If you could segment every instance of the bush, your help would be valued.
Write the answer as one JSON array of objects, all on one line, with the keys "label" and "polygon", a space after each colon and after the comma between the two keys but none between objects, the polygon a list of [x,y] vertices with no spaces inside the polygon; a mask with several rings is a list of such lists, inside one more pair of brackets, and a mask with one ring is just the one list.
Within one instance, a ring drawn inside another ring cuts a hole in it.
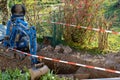
[{"label": "bush", "polygon": [[5,72],[1,72],[0,70],[0,80],[29,80],[30,78],[30,76],[28,72],[22,73],[20,72],[22,71],[16,68],[15,70],[7,69]]},{"label": "bush", "polygon": [[[110,29],[110,25],[111,26],[113,21],[111,19],[111,17],[110,17],[106,19],[104,16],[105,10],[106,12],[105,8],[104,3],[105,0],[76,0],[78,1],[74,0],[69,0],[71,1],[64,0],[65,5],[64,9],[65,15],[65,22],[68,24],[74,24],[78,26],[83,26],[92,28],[96,28],[106,30]],[[91,43],[95,43],[96,41],[97,45],[96,47],[97,47],[101,50],[109,49],[108,48],[108,33],[107,33],[100,31],[98,33],[91,30],[83,29],[79,28],[81,29],[70,27],[66,27],[64,32],[64,36],[65,40],[69,43],[74,42],[72,43],[77,43],[83,47],[87,48],[91,46],[92,48]],[[95,47],[94,45],[93,49]]]}]

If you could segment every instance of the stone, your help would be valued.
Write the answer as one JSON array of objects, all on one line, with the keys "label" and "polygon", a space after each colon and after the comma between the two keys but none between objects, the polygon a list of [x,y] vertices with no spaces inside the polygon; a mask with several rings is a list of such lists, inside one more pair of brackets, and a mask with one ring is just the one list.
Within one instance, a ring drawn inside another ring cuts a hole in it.
[{"label": "stone", "polygon": [[53,51],[53,47],[51,45],[47,45],[49,46],[43,48],[43,49],[40,50],[44,51]]},{"label": "stone", "polygon": [[40,68],[34,69],[33,68],[29,69],[30,74],[31,78],[31,80],[38,80],[40,76],[41,78],[42,75],[46,75],[44,74],[48,73],[49,69],[46,64],[45,66],[44,64],[44,66]]},{"label": "stone", "polygon": [[59,53],[63,53],[64,49],[60,46],[62,45],[57,45],[54,50],[54,52]]},{"label": "stone", "polygon": [[64,49],[63,53],[68,54],[72,52],[72,49],[68,46],[66,46],[62,49]]}]

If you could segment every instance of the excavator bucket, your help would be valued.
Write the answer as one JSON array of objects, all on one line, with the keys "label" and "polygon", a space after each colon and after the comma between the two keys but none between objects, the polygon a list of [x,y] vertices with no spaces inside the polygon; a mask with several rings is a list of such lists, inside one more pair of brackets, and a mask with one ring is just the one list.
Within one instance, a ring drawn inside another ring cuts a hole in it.
[{"label": "excavator bucket", "polygon": [[38,80],[42,75],[46,74],[49,70],[49,68],[45,65],[41,66],[43,67],[37,68],[33,68],[29,69],[30,77],[31,75],[31,80]]}]

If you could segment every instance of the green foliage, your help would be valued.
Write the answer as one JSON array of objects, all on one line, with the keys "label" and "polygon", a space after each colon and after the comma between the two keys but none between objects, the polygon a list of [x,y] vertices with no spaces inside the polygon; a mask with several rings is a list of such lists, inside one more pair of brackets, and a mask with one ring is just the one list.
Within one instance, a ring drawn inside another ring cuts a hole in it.
[{"label": "green foliage", "polygon": [[[65,22],[69,24],[76,24],[78,26],[82,26],[96,28],[100,27],[101,28],[106,29],[106,27],[103,22],[105,22],[104,16],[103,15],[105,11],[103,5],[102,7],[104,0],[91,0],[81,1],[83,0],[73,1],[71,4],[71,1],[67,1],[67,0],[64,2],[66,3],[65,8]],[[79,28],[81,29],[70,27],[66,27],[66,29],[64,31],[64,37],[67,42],[72,42],[80,44],[83,48],[84,45],[84,47],[88,47],[90,43],[96,42],[93,38],[96,33],[94,33],[94,32],[90,30],[83,29]],[[99,39],[99,43],[100,43],[104,44],[101,39],[100,41]],[[103,37],[105,37],[104,35],[102,38],[104,39]],[[98,35],[97,38],[99,37]]]},{"label": "green foliage", "polygon": [[120,36],[118,35],[110,34],[109,37],[109,50],[112,51],[120,51]]},{"label": "green foliage", "polygon": [[[105,24],[109,24],[109,19],[110,17],[110,20],[116,17],[115,21],[112,21],[112,26],[109,26],[110,30],[113,30],[119,32],[120,30],[119,28],[120,24],[120,11],[119,7],[116,7],[117,3],[118,5],[118,0],[104,0],[104,2],[102,5],[98,4],[100,0],[94,0],[94,3],[93,0],[89,0],[84,10],[84,7],[82,12],[82,7],[80,10],[76,10],[78,9],[77,6],[80,6],[76,3],[65,5],[67,6],[61,9],[67,9],[65,15],[63,15],[63,12],[59,11],[55,12],[55,16],[53,13],[53,15],[49,14],[49,13],[53,12],[54,8],[49,6],[54,5],[60,3],[61,0],[37,0],[36,2],[33,0],[9,0],[9,7],[16,3],[22,3],[26,4],[27,10],[28,10],[27,15],[27,17],[28,15],[30,20],[29,23],[30,23],[35,26],[36,26],[37,32],[38,42],[42,42],[42,36],[51,36],[53,32],[55,37],[59,37],[59,33],[60,34],[62,35],[62,39],[64,37],[62,34],[66,34],[66,32],[68,31],[66,38],[67,37],[68,39],[70,34],[73,41],[68,42],[69,45],[74,48],[80,50],[82,49],[97,53],[101,53],[101,51],[99,51],[97,47],[98,47],[98,36],[95,35],[94,32],[92,32],[84,30],[81,29],[81,30],[71,28],[71,30],[68,29],[68,30],[65,30],[65,32],[63,32],[62,28],[58,28],[63,26],[59,25],[52,25],[48,23],[40,23],[40,21],[45,20],[51,19],[49,20],[52,21],[55,19],[55,21],[65,22],[59,19],[61,19],[63,20],[63,17],[65,17],[67,23],[79,25],[85,26],[89,26],[93,27],[98,28],[98,26],[99,25],[95,24],[99,22],[101,24],[105,22],[103,21],[100,22],[99,19],[101,14],[105,14],[105,18],[108,19],[108,23],[107,21]],[[119,51],[120,47],[119,44],[120,46],[119,39],[120,41],[120,36],[111,34],[109,34],[108,39],[108,51]],[[41,15],[41,17],[39,18],[37,18],[38,13],[39,14],[43,13],[42,14],[48,13],[45,15]],[[73,20],[70,18],[76,19],[77,22],[71,21],[69,20]],[[73,9],[73,12],[68,11],[70,8]],[[52,30],[53,27],[49,27],[51,26],[55,26],[57,27]],[[95,7],[93,7],[97,5],[99,6]],[[92,36],[90,39],[89,36]],[[36,15],[36,16],[32,16],[32,15]],[[67,16],[68,18],[67,20],[66,18]],[[69,39],[66,41],[70,40],[71,39]],[[88,10],[88,12],[85,11]],[[74,15],[74,16],[72,15],[73,13]],[[90,2],[91,4],[88,3]],[[37,8],[39,7],[40,9]],[[94,39],[95,36],[95,41]],[[84,44],[86,45],[81,45]],[[64,0],[66,1],[68,0]],[[79,0],[81,1],[83,0]],[[52,16],[52,20],[51,18]],[[83,44],[82,42],[83,40]],[[91,7],[88,7],[89,6]],[[74,11],[75,10],[77,11]],[[78,11],[80,12],[77,12]],[[66,14],[66,17],[65,16]],[[104,15],[103,16],[104,18]],[[83,35],[84,34],[86,35]],[[67,42],[65,43],[66,44]],[[79,44],[80,43],[82,44]]]},{"label": "green foliage", "polygon": [[0,80],[29,80],[30,78],[30,76],[28,72],[22,73],[20,72],[22,71],[16,68],[15,70],[7,69],[5,72],[1,72],[0,70]]},{"label": "green foliage", "polygon": [[[115,16],[115,20],[113,21],[112,22],[112,26],[109,26],[112,28],[110,29],[116,32],[119,32],[120,30],[119,26],[120,28],[120,21],[119,23],[120,19],[120,15],[118,14],[120,14],[120,10],[118,6],[117,8],[118,2],[118,0],[105,0],[105,5],[104,5],[106,8],[105,17],[108,19],[110,16],[112,20]],[[120,50],[120,36],[118,35],[113,34],[109,34],[108,38],[109,46],[108,44],[109,50],[107,51],[115,51],[116,52]]]},{"label": "green foliage", "polygon": [[83,51],[87,52],[86,51],[91,54],[101,54],[105,52],[99,50],[97,46],[97,42],[92,43],[87,46],[80,46],[82,45],[77,43],[71,42],[66,44],[65,42],[64,45],[68,45],[72,48],[78,51],[82,51],[85,52]]},{"label": "green foliage", "polygon": [[[9,69],[8,69],[4,72],[0,71],[0,80],[30,80],[30,76],[29,72],[27,68],[24,68],[25,72],[24,73],[20,72],[22,71],[16,68],[15,70]],[[63,77],[61,78],[54,74],[53,75],[53,71],[49,71],[49,72],[41,77],[40,76],[40,80],[71,80],[73,79]]]},{"label": "green foliage", "polygon": [[49,71],[49,72],[41,77],[40,80],[73,80],[69,78],[63,78],[65,77],[61,78],[56,75],[52,73],[54,72],[53,71]]}]

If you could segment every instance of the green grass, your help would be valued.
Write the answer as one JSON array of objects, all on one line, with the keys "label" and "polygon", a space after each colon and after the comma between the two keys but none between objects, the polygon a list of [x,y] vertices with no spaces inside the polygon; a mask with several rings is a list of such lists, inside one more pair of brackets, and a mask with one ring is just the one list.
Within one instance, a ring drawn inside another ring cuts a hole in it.
[{"label": "green grass", "polygon": [[[116,7],[117,3],[118,0],[106,0],[106,8],[105,17],[107,18],[113,16],[116,16],[115,21],[114,19],[113,25],[112,25],[110,30],[112,30],[116,32],[120,32],[120,17],[119,13],[120,15],[120,11],[119,7]],[[120,50],[120,35],[110,34],[109,33],[108,41],[109,45],[107,46],[109,46],[109,50],[111,51],[115,51],[116,52]],[[110,19],[115,18],[113,17]]]},{"label": "green grass", "polygon": [[53,71],[50,72],[49,70],[49,72],[41,77],[40,80],[71,80],[73,79],[63,77],[61,78],[54,74],[53,75]]},{"label": "green grass", "polygon": [[[79,45],[79,43],[71,43],[73,42],[69,43],[67,44],[74,48],[78,50],[88,51],[89,52],[93,54],[97,54],[106,53],[110,51],[115,52],[116,52],[120,51],[120,35],[110,34],[109,33],[108,40],[108,49],[103,51],[100,51],[98,48],[98,41],[97,40],[87,45],[83,46]],[[113,24],[114,25],[110,26],[110,30],[112,30],[116,32],[120,32],[120,7],[116,7],[117,3],[118,0],[105,0],[104,3],[103,7],[105,7],[105,13],[104,13],[107,20],[109,17],[112,17],[111,20],[113,19],[114,19],[113,23]],[[114,16],[116,16],[115,20],[114,17]],[[97,38],[98,40],[98,37]]]},{"label": "green grass", "polygon": [[120,35],[118,35],[110,34],[108,39],[109,41],[109,50],[111,51],[115,51],[116,52],[120,50]]},{"label": "green grass", "polygon": [[[5,71],[4,72],[0,71],[0,80],[30,80],[30,75],[27,69],[26,70],[24,73],[20,72],[22,71],[16,68],[15,70],[9,69],[8,69]],[[54,74],[53,75],[53,71],[50,71],[46,74],[41,76],[39,80],[71,80],[73,79],[63,77],[61,78]]]},{"label": "green grass", "polygon": [[8,69],[5,71],[4,72],[0,71],[0,80],[29,80],[30,78],[30,76],[28,72],[22,73],[20,72],[22,71],[16,68],[15,70]]}]

